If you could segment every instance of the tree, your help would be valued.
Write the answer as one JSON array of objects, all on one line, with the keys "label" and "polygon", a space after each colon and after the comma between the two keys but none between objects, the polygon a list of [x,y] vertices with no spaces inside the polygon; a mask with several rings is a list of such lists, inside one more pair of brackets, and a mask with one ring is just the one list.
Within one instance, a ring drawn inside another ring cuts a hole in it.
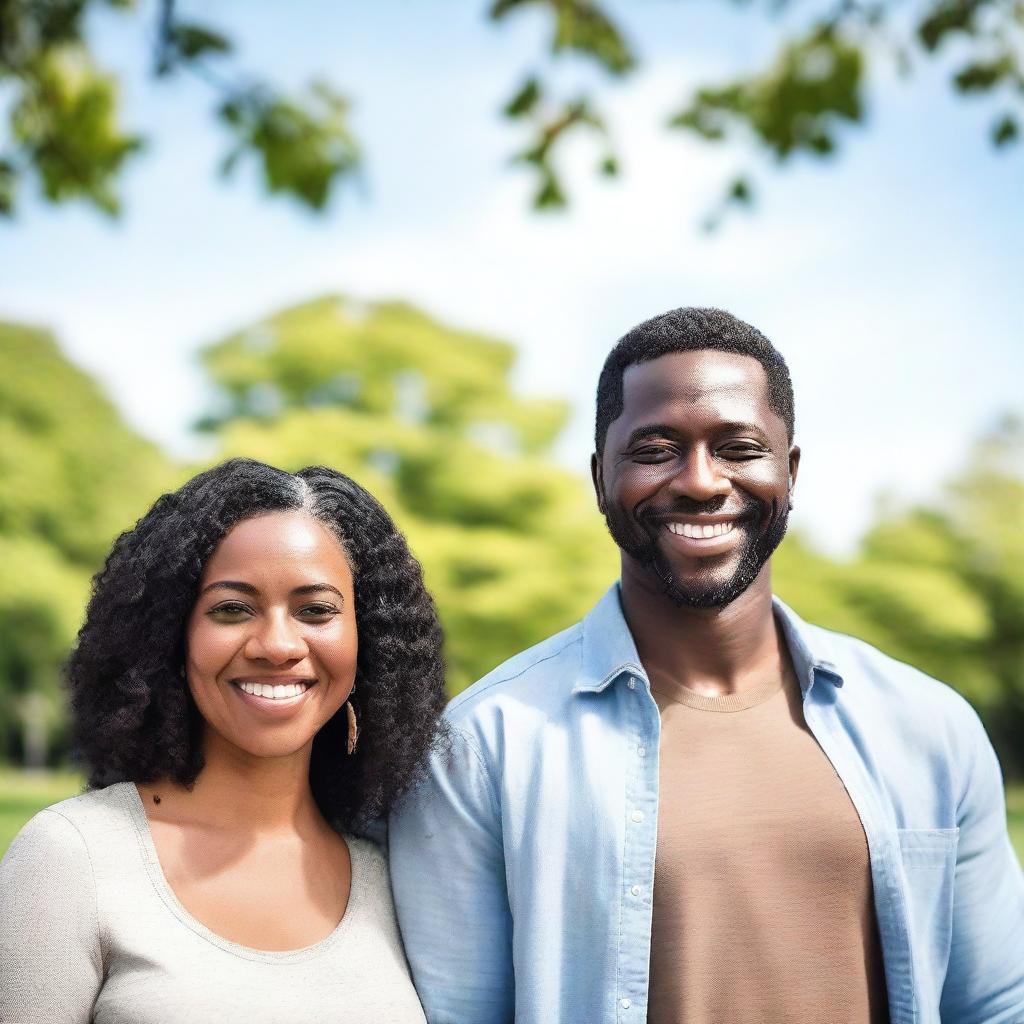
[{"label": "tree", "polygon": [[[849,127],[865,122],[870,74],[881,64],[895,65],[906,78],[919,63],[939,57],[951,61],[951,85],[961,97],[988,97],[993,114],[989,135],[996,148],[1018,143],[1024,102],[1024,21],[1019,0],[929,0],[910,13],[891,0],[849,0],[812,4],[766,65],[726,83],[701,84],[667,122],[710,143],[740,137],[781,165],[799,155],[824,159],[835,154]],[[118,210],[117,182],[127,162],[142,151],[145,138],[119,124],[117,79],[95,63],[88,34],[88,14],[107,6],[135,15],[133,0],[0,0],[0,79],[13,91],[7,140],[0,152],[0,214],[15,210],[18,183],[34,178],[52,203],[81,199],[111,214]],[[186,72],[202,76],[211,87],[216,115],[230,140],[221,168],[227,174],[245,157],[259,161],[268,191],[289,195],[312,209],[323,209],[335,190],[353,179],[360,167],[360,150],[348,123],[348,101],[335,85],[315,80],[303,96],[291,96],[235,70],[229,33],[180,17],[174,0],[159,0],[152,62],[155,76],[170,80]],[[545,210],[566,205],[567,189],[558,168],[558,155],[568,138],[587,132],[599,139],[598,173],[614,177],[619,169],[613,133],[601,105],[601,89],[561,95],[552,85],[552,66],[570,58],[601,68],[611,83],[624,79],[641,61],[608,0],[488,0],[487,17],[499,27],[528,8],[540,12],[550,24],[548,55],[538,55],[540,68],[512,88],[503,115],[522,128],[528,139],[514,158],[535,175],[534,207]],[[726,185],[722,209],[751,201],[755,188],[748,171]],[[769,11],[792,13],[792,5],[775,3]]]},{"label": "tree", "polygon": [[511,345],[445,326],[401,302],[365,305],[341,296],[328,296],[274,314],[215,344],[205,352],[204,362],[218,390],[215,406],[200,426],[219,438],[218,458],[244,454],[290,470],[321,462],[349,473],[382,501],[408,537],[436,598],[446,630],[450,688],[453,694],[511,654],[568,625],[583,613],[615,576],[615,553],[580,479],[553,466],[545,457],[564,422],[566,409],[562,402],[524,399],[513,395],[507,378],[515,356]]},{"label": "tree", "polygon": [[969,699],[982,716],[1008,774],[1024,776],[1024,448],[1024,423],[1006,416],[975,444],[963,469],[949,481],[934,502],[902,511],[882,511],[851,560],[839,563],[815,554],[798,536],[789,538],[776,558],[776,586],[781,595],[815,622],[855,635],[950,684]]},{"label": "tree", "polygon": [[59,671],[74,639],[88,595],[90,576],[99,568],[115,536],[130,525],[174,478],[170,465],[154,446],[140,439],[123,422],[92,380],[63,357],[46,331],[0,322],[0,557],[4,569],[0,582],[0,755],[15,756],[33,765],[46,762],[51,739],[59,738],[63,718]]}]

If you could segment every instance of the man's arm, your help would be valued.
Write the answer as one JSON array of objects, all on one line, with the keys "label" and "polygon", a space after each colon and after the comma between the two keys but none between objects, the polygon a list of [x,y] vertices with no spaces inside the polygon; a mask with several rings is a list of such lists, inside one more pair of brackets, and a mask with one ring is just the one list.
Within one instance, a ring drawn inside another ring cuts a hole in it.
[{"label": "man's arm", "polygon": [[507,893],[499,801],[485,762],[472,740],[453,726],[448,743],[432,755],[426,781],[405,798],[389,823],[390,871],[400,926],[415,984],[430,1024],[509,1024],[514,1018],[514,985],[512,959],[512,922]]},{"label": "man's arm", "polygon": [[999,763],[978,718],[971,711],[974,755],[958,814],[959,838],[954,887],[953,927],[950,956],[940,1005],[941,1021],[959,1024],[997,1024],[1024,1021],[1024,876],[1009,841],[1003,785]]}]

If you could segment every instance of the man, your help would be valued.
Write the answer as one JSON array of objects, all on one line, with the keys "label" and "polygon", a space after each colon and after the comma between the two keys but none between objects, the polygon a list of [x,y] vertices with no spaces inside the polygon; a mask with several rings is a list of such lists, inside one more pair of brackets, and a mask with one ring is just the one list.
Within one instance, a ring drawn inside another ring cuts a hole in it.
[{"label": "man", "polygon": [[855,640],[806,624],[771,594],[770,556],[784,536],[801,455],[793,441],[793,391],[784,360],[758,331],[720,310],[680,309],[649,320],[622,337],[605,362],[598,389],[594,483],[599,507],[621,552],[621,577],[583,622],[508,661],[451,703],[449,749],[434,757],[428,779],[391,823],[391,869],[400,922],[415,980],[431,1024],[604,1024],[648,1021],[654,1024],[1024,1022],[1024,881],[1008,840],[1000,768],[976,715],[953,690]]}]

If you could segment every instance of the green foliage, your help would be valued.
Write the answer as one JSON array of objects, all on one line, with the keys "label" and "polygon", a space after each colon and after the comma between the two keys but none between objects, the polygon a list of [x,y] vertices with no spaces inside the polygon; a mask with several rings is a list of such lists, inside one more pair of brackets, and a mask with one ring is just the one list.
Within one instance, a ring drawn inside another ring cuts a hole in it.
[{"label": "green foliage", "polygon": [[222,173],[230,173],[241,157],[249,153],[262,160],[265,185],[270,193],[289,193],[314,209],[322,209],[328,201],[334,182],[353,173],[359,165],[359,150],[348,128],[349,104],[345,97],[324,81],[315,81],[309,88],[306,98],[297,100],[254,88],[237,92],[222,104],[218,114],[237,136],[237,143],[222,163]]},{"label": "green foliage", "polygon": [[5,567],[0,582],[0,754],[18,750],[25,757],[35,749],[37,758],[45,757],[46,740],[60,734],[59,670],[77,631],[88,593],[89,579],[99,567],[115,536],[133,523],[172,478],[170,466],[158,451],[127,428],[91,379],[66,361],[47,331],[0,322],[0,546],[0,563]]},{"label": "green foliage", "polygon": [[[88,14],[104,6],[134,10],[131,0],[0,0],[0,82],[11,91],[9,146],[0,156],[0,216],[14,214],[22,181],[37,181],[46,199],[54,203],[80,199],[112,216],[121,210],[116,187],[129,157],[143,150],[145,138],[120,126],[118,81],[95,64],[86,32]],[[291,97],[250,76],[226,76],[209,62],[221,64],[231,56],[232,40],[223,31],[177,18],[174,0],[160,0],[153,59],[154,74],[168,80],[184,70],[204,80],[215,94],[217,116],[233,142],[220,167],[228,174],[242,158],[251,157],[261,166],[266,189],[272,193],[285,194],[316,210],[326,207],[335,185],[354,176],[359,164],[359,149],[349,129],[349,103],[331,83],[314,81],[303,96]]]},{"label": "green foliage", "polygon": [[919,508],[883,518],[868,532],[852,562],[838,563],[814,554],[799,537],[788,539],[775,559],[775,579],[777,591],[812,621],[855,635],[945,681],[967,696],[981,713],[1001,755],[1004,770],[1018,776],[1024,774],[1024,462],[1024,423],[1007,417],[976,444],[965,468],[950,481],[934,508]]},{"label": "green foliage", "polygon": [[[777,51],[766,63],[724,84],[701,82],[668,123],[712,144],[740,138],[781,165],[796,155],[823,160],[838,152],[848,126],[865,124],[870,74],[879,65],[894,64],[906,80],[915,61],[940,59],[954,41],[959,62],[950,77],[956,95],[999,105],[988,135],[998,151],[1009,151],[1019,139],[1024,100],[1024,23],[1018,3],[995,0],[927,0],[914,11],[899,12],[892,0],[834,5],[817,0],[781,35]],[[86,30],[88,13],[107,6],[136,11],[130,0],[0,0],[0,81],[12,89],[10,145],[0,156],[0,215],[14,212],[23,180],[37,179],[50,202],[81,199],[111,214],[119,209],[116,186],[130,157],[141,150],[144,138],[119,126],[117,81],[94,63]],[[350,101],[329,82],[314,81],[301,96],[287,96],[264,81],[235,72],[231,32],[179,18],[174,0],[159,0],[153,59],[155,75],[167,81],[186,71],[210,85],[219,122],[232,142],[220,168],[227,174],[244,158],[257,162],[269,193],[288,195],[314,210],[324,209],[340,186],[356,179],[362,162],[359,144],[350,127]],[[606,4],[593,0],[492,0],[486,12],[497,26],[523,11],[541,15],[549,29],[545,51],[502,107],[502,115],[530,133],[511,161],[534,175],[533,208],[553,211],[568,205],[570,192],[555,159],[570,139],[588,134],[598,142],[597,175],[617,176],[620,163],[599,87],[560,96],[550,85],[555,63],[576,60],[598,67],[612,83],[623,79],[642,62]],[[704,226],[714,227],[731,208],[752,206],[755,190],[749,170],[727,181],[720,205],[711,211]],[[772,14],[795,11],[791,4],[768,5]]]}]

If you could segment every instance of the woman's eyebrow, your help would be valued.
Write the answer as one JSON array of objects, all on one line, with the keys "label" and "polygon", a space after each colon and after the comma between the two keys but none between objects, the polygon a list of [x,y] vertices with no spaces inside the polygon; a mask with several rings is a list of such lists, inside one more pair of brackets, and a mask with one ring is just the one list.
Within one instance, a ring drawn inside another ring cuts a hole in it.
[{"label": "woman's eyebrow", "polygon": [[342,601],[344,601],[344,596],[338,588],[328,583],[315,583],[293,588],[292,593],[298,595],[303,595],[323,591],[328,591],[334,593]]},{"label": "woman's eyebrow", "polygon": [[[201,590],[201,595],[216,589],[223,589],[236,590],[254,596],[258,596],[259,589],[251,584],[240,581],[224,580],[211,583]],[[345,597],[338,588],[325,582],[319,582],[296,587],[290,592],[294,595],[305,595],[317,592],[327,591],[336,595],[343,602]]]},{"label": "woman's eyebrow", "polygon": [[240,591],[254,596],[258,595],[258,588],[250,584],[239,581],[223,580],[225,581],[216,581],[203,588],[201,595],[215,589],[228,589]]}]

